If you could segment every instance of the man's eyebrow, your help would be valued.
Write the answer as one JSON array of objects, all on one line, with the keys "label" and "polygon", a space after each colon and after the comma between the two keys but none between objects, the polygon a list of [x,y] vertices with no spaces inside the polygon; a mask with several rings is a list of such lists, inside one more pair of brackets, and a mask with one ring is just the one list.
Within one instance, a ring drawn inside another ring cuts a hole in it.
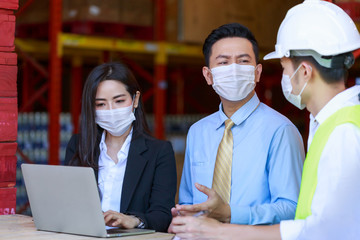
[{"label": "man's eyebrow", "polygon": [[217,56],[216,59],[223,58],[229,59],[231,57],[229,55],[225,55],[221,54]]},{"label": "man's eyebrow", "polygon": [[236,56],[236,58],[247,57],[251,58],[251,56],[250,55],[245,53],[246,54],[241,54]]},{"label": "man's eyebrow", "polygon": [[[217,59],[222,58],[226,58],[227,59],[231,58],[231,56],[222,54],[219,55],[215,58]],[[251,58],[251,56],[250,55],[245,53],[246,54],[242,54],[236,55],[236,58],[247,57]]]}]

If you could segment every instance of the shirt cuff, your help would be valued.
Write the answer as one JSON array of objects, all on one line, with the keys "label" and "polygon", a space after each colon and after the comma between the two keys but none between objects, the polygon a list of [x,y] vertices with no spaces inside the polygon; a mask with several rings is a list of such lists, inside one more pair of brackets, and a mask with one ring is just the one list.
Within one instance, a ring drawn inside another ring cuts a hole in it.
[{"label": "shirt cuff", "polygon": [[230,205],[231,211],[231,218],[230,223],[235,224],[249,224],[250,220],[251,210],[250,212],[250,207],[246,206],[245,207],[243,206]]},{"label": "shirt cuff", "polygon": [[290,240],[297,239],[301,232],[304,226],[305,222],[305,220],[285,220],[280,222],[280,229],[281,239],[284,240]]}]

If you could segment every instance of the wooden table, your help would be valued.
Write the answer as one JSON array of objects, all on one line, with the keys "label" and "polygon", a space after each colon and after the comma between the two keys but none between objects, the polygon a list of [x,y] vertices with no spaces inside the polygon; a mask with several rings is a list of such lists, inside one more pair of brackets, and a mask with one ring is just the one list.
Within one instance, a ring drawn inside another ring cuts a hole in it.
[{"label": "wooden table", "polygon": [[[28,240],[57,239],[76,240],[81,239],[95,239],[94,237],[90,237],[75,235],[59,233],[50,232],[42,231],[37,231],[33,222],[32,217],[27,216],[23,215],[0,215],[0,239],[12,240],[24,239]],[[173,234],[161,233],[158,232],[149,234],[139,235],[125,237],[111,238],[109,239],[138,240],[170,240],[173,236]]]}]

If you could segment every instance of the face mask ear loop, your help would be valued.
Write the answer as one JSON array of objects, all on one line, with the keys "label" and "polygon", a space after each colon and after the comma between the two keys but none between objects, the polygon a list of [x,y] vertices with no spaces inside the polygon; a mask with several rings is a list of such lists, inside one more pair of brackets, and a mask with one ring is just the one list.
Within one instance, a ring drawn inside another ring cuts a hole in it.
[{"label": "face mask ear loop", "polygon": [[292,79],[300,68],[301,67],[301,63],[292,75],[291,74],[290,81]]},{"label": "face mask ear loop", "polygon": [[212,86],[213,86],[217,85],[214,80],[214,76],[211,68],[209,66],[208,68],[211,74],[211,79],[213,83]]},{"label": "face mask ear loop", "polygon": [[135,113],[136,108],[134,106],[135,101],[134,103],[135,98],[136,94],[135,92],[135,96],[134,94],[132,101],[133,111],[134,115]]},{"label": "face mask ear loop", "polygon": [[300,97],[301,95],[302,94],[304,90],[307,85],[308,82],[306,82],[299,94]]},{"label": "face mask ear loop", "polygon": [[[302,65],[300,64],[295,71],[291,76],[290,79],[290,83],[291,81],[291,80],[295,75]],[[302,96],[301,95],[307,84],[307,81],[304,86],[300,92],[298,96]]]},{"label": "face mask ear loop", "polygon": [[[306,82],[299,94],[300,97],[303,92],[308,83],[309,82]],[[312,68],[309,64],[308,66],[312,71]]]}]

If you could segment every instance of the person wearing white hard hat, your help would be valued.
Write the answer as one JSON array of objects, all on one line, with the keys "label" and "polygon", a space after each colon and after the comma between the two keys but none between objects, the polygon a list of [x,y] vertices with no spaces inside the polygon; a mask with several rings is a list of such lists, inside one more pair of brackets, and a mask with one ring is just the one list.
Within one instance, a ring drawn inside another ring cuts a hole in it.
[{"label": "person wearing white hard hat", "polygon": [[282,239],[286,240],[299,239],[360,239],[360,231],[360,170],[360,86],[346,87],[347,71],[355,61],[352,52],[360,48],[360,35],[355,25],[348,15],[340,8],[330,2],[315,0],[307,0],[289,10],[279,29],[275,51],[265,56],[265,60],[275,58],[280,59],[283,70],[283,76],[281,82],[284,95],[291,103],[301,109],[307,108],[310,113],[310,123],[308,143],[308,151],[304,166],[299,198],[296,213],[294,220],[285,220],[276,225],[268,226],[243,226],[231,224],[223,224],[208,218],[179,217],[172,220],[171,231],[175,233],[182,239]]}]

